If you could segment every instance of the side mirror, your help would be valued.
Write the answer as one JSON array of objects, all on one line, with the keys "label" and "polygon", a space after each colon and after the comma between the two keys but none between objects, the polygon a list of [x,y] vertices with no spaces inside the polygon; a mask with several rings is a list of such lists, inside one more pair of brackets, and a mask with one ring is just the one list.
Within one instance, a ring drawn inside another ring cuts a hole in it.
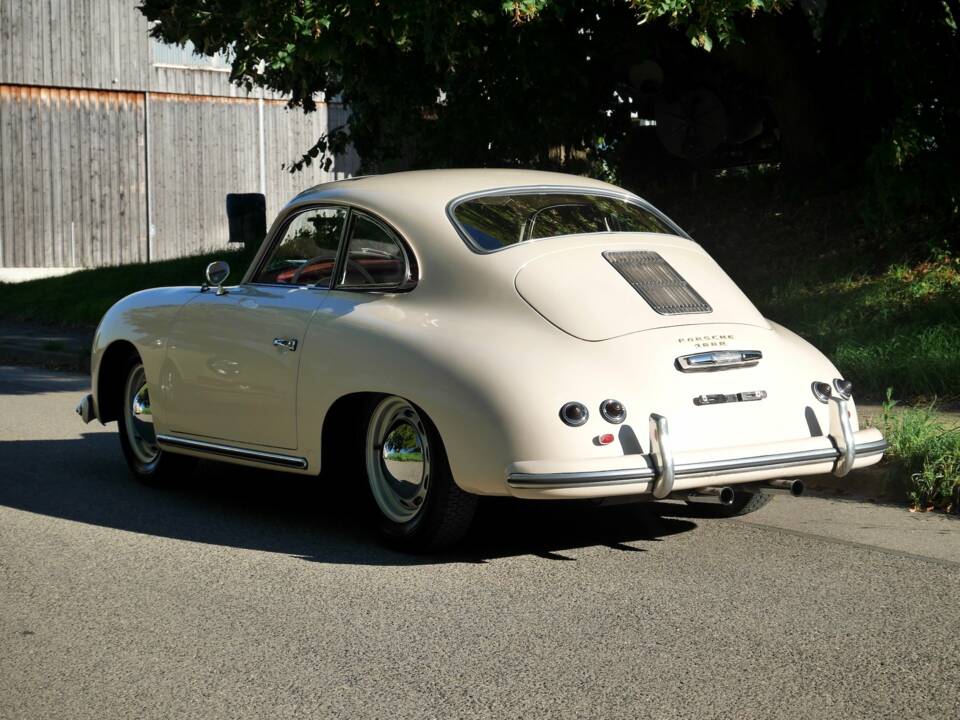
[{"label": "side mirror", "polygon": [[230,272],[230,268],[228,263],[224,261],[216,261],[211,263],[206,267],[205,274],[206,280],[209,286],[217,286],[216,295],[220,295],[227,294],[223,287],[223,284],[229,276]]}]

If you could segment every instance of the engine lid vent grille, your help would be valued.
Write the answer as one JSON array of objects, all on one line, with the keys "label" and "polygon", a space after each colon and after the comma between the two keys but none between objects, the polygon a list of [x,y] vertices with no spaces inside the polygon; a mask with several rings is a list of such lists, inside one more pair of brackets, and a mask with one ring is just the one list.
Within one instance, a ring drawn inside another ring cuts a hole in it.
[{"label": "engine lid vent grille", "polygon": [[712,308],[658,253],[651,251],[621,251],[619,252],[604,252],[603,256],[647,302],[658,313],[664,315],[703,313],[712,312]]}]

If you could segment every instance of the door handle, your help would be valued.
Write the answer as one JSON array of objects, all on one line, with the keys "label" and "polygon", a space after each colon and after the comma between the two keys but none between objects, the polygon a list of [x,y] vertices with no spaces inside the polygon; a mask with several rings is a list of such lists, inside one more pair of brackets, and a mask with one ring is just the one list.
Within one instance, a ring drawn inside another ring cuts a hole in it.
[{"label": "door handle", "polygon": [[274,338],[273,345],[290,351],[296,351],[298,345],[298,341],[294,338],[289,339],[279,338]]}]

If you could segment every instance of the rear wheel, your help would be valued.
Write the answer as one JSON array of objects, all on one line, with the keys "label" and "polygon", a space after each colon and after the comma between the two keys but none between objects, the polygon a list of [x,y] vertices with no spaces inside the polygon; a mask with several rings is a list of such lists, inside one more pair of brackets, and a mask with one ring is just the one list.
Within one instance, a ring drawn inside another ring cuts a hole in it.
[{"label": "rear wheel", "polygon": [[146,484],[153,485],[163,484],[173,479],[190,473],[196,465],[196,458],[172,454],[161,449],[157,443],[150,400],[150,390],[143,365],[139,357],[133,354],[125,366],[124,386],[121,398],[122,406],[118,421],[118,427],[121,447],[129,469],[135,478]]},{"label": "rear wheel", "polygon": [[386,538],[405,549],[413,551],[431,551],[450,546],[462,538],[470,526],[477,505],[477,497],[461,490],[454,482],[439,434],[428,417],[404,398],[391,396],[379,400],[372,408],[368,416],[364,451],[365,467],[371,494],[380,516],[380,528]]}]

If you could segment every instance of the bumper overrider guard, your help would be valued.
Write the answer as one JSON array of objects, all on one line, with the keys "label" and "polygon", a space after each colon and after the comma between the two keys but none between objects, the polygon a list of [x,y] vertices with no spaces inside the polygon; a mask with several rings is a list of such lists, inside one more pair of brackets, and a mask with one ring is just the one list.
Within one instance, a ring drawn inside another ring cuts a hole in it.
[{"label": "bumper overrider guard", "polygon": [[856,466],[865,466],[878,461],[888,446],[878,431],[871,429],[853,432],[846,399],[833,396],[830,400],[830,430],[827,438],[809,438],[805,443],[819,445],[811,448],[793,449],[800,441],[759,446],[754,449],[770,451],[730,458],[685,460],[696,453],[673,454],[667,418],[653,413],[649,420],[651,452],[647,455],[629,455],[621,459],[642,459],[645,465],[622,468],[582,469],[583,463],[570,462],[579,469],[567,471],[528,472],[529,467],[538,463],[517,463],[508,469],[508,484],[510,488],[520,490],[545,491],[581,488],[599,488],[643,484],[635,492],[651,492],[656,499],[666,498],[676,489],[689,489],[712,484],[708,479],[719,476],[741,475],[732,482],[748,482],[771,471],[794,470],[796,474],[817,474],[826,470],[841,478]]},{"label": "bumper overrider guard", "polygon": [[92,394],[86,394],[75,408],[75,412],[81,417],[82,421],[86,424],[97,418]]}]

